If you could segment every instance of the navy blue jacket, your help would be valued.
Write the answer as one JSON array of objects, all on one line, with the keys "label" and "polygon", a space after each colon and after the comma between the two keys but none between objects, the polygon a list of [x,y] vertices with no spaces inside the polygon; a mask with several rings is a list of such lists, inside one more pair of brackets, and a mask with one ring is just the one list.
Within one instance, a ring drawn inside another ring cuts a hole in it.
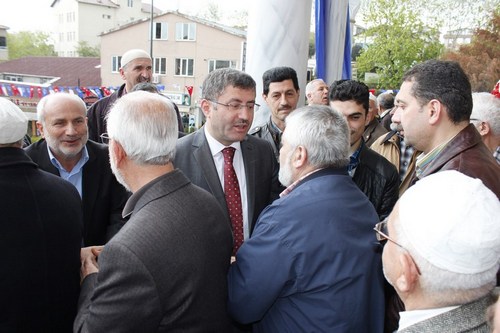
[{"label": "navy blue jacket", "polygon": [[234,319],[242,323],[253,323],[254,333],[263,332],[383,332],[384,306],[383,281],[380,251],[373,229],[379,218],[373,206],[348,175],[345,169],[323,169],[307,177],[289,194],[275,201],[263,211],[258,220],[251,238],[242,245],[228,274],[229,299],[228,308]]}]

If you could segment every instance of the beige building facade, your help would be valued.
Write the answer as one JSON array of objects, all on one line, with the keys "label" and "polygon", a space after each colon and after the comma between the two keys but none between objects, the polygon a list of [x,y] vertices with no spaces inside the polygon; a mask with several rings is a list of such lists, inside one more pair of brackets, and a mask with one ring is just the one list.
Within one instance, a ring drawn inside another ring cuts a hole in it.
[{"label": "beige building facade", "polygon": [[99,46],[100,42],[99,35],[103,32],[124,25],[142,18],[146,18],[150,16],[150,5],[143,4],[141,0],[54,0],[51,5],[53,12],[55,23],[55,29],[53,36],[55,50],[60,57],[74,57],[79,56],[77,50],[79,41],[87,42],[88,46],[94,47]]},{"label": "beige building facade", "polygon": [[[182,112],[188,112],[198,120],[198,100],[201,95],[201,84],[208,73],[217,68],[229,67],[241,69],[244,62],[246,35],[245,31],[224,26],[176,12],[167,12],[153,18],[153,41],[152,45],[153,69],[153,80],[179,107]],[[149,52],[151,47],[150,38],[151,29],[150,20],[144,19],[102,34],[101,39],[101,69],[102,85],[107,86],[118,86],[124,83],[119,74],[119,62],[122,54],[129,49],[140,48]],[[193,93],[189,97],[189,89]]]}]

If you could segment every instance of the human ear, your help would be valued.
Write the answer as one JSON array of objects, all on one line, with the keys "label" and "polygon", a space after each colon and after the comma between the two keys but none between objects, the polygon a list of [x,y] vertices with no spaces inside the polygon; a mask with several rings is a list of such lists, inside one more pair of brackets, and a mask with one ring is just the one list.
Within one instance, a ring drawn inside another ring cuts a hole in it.
[{"label": "human ear", "polygon": [[404,293],[408,293],[414,290],[417,284],[418,280],[418,276],[419,276],[417,267],[413,259],[409,253],[404,252],[399,255],[399,260],[401,268],[401,273],[399,277],[397,277],[395,284],[398,290]]}]

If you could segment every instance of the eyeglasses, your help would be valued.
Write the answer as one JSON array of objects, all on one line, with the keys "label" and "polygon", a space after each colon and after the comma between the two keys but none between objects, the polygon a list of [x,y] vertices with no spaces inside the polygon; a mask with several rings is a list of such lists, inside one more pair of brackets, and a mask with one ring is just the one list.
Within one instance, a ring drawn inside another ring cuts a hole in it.
[{"label": "eyeglasses", "polygon": [[376,233],[376,237],[379,242],[383,245],[384,245],[387,240],[391,241],[392,242],[399,247],[403,248],[404,250],[404,247],[402,246],[387,235],[388,233],[388,229],[387,224],[388,220],[386,217],[386,219],[376,224],[374,228],[373,229]]},{"label": "eyeglasses", "polygon": [[[394,240],[388,236],[388,228],[387,226],[388,218],[387,218],[382,221],[376,224],[374,228],[373,229],[376,233],[376,237],[379,242],[383,245],[384,245],[387,240],[388,240],[407,252],[408,252],[408,250]],[[418,275],[422,275],[421,274],[420,270],[414,261],[411,257],[415,265]]]},{"label": "eyeglasses", "polygon": [[100,135],[101,141],[101,142],[105,144],[109,144],[109,140],[111,139],[108,134],[109,133],[103,133]]},{"label": "eyeglasses", "polygon": [[236,112],[244,108],[246,108],[250,111],[254,111],[255,112],[259,110],[260,105],[256,103],[252,102],[246,103],[246,104],[234,102],[227,104],[222,103],[215,101],[207,99],[209,101],[218,105],[221,105],[226,107],[232,112]]}]

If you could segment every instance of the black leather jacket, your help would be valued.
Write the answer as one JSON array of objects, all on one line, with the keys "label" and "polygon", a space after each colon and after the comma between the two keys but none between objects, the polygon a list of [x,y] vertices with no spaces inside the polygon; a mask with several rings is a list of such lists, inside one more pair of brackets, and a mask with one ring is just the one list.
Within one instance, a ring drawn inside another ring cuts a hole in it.
[{"label": "black leather jacket", "polygon": [[359,157],[359,164],[356,169],[353,180],[369,199],[374,206],[381,221],[389,215],[399,197],[399,176],[396,167],[379,154],[363,145]]},{"label": "black leather jacket", "polygon": [[279,154],[281,138],[281,132],[277,131],[275,127],[271,122],[271,118],[269,118],[269,121],[265,124],[261,126],[257,126],[249,131],[249,135],[252,135],[268,141],[271,145],[277,161],[279,164]]}]

